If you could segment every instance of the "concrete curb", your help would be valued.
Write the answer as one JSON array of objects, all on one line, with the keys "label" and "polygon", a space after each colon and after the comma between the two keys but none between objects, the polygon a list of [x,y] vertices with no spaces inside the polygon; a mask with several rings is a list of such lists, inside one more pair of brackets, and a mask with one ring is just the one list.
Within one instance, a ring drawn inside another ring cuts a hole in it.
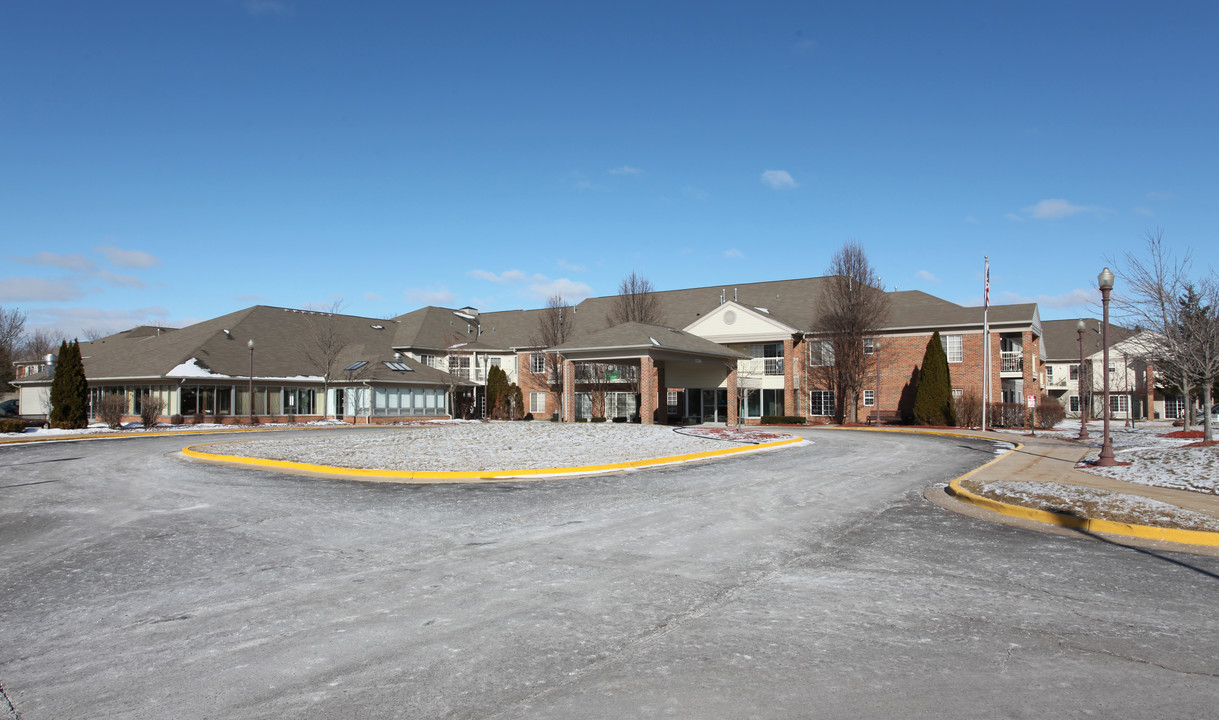
[{"label": "concrete curb", "polygon": [[938,435],[1008,442],[1014,445],[1013,449],[995,458],[950,482],[947,490],[948,494],[960,501],[1000,514],[1070,529],[1104,533],[1149,540],[1196,546],[1219,547],[1219,533],[1139,525],[1058,513],[1005,503],[978,495],[963,488],[960,482],[1003,460],[1026,445],[1014,439],[989,438],[982,436],[958,432],[935,430],[918,430],[898,428],[843,428],[877,432],[888,432],[921,435]]},{"label": "concrete curb", "polygon": [[518,480],[541,480],[570,476],[634,470],[768,450],[807,442],[802,436],[784,440],[688,454],[617,463],[559,468],[473,471],[402,471],[349,468],[208,453],[199,449],[216,443],[185,447],[181,452],[184,457],[207,462],[290,473],[350,478],[386,482],[419,483],[451,483],[513,479]]},{"label": "concrete curb", "polygon": [[59,435],[46,437],[16,438],[0,439],[0,446],[8,445],[55,442],[66,442],[90,440],[125,439],[151,437],[249,433],[254,432],[277,432],[284,431],[349,429],[353,426],[283,426],[258,428],[243,426],[230,429],[121,432],[71,435]]}]

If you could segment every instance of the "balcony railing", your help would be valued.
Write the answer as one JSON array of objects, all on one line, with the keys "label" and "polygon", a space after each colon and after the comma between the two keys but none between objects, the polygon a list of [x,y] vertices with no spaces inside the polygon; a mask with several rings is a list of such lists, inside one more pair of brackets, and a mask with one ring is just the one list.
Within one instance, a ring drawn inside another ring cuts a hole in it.
[{"label": "balcony railing", "polygon": [[1019,373],[1023,371],[1023,357],[1021,351],[1004,351],[1000,353],[1001,357],[1001,373]]}]

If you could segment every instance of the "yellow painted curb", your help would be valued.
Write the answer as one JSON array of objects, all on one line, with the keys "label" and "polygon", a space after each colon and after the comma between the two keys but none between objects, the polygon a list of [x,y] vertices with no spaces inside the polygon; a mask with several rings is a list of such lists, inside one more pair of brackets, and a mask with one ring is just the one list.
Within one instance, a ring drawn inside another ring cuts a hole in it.
[{"label": "yellow painted curb", "polygon": [[940,435],[988,440],[996,442],[1011,442],[1014,446],[1012,450],[949,482],[950,494],[960,500],[1008,516],[1027,519],[1067,528],[1190,545],[1219,546],[1219,533],[1147,526],[1069,515],[1009,504],[978,495],[963,488],[960,482],[1001,460],[1011,453],[1023,448],[1024,444],[1014,440],[1001,440],[948,431],[917,431],[892,428],[848,428],[880,432],[904,432],[910,434]]},{"label": "yellow painted curb", "polygon": [[627,470],[719,457],[747,452],[752,452],[805,442],[804,438],[796,437],[774,442],[658,458],[607,464],[560,468],[474,471],[404,471],[349,468],[208,453],[197,449],[218,443],[186,447],[181,451],[184,456],[209,462],[322,475],[386,480],[438,482],[459,482],[475,480],[515,479],[534,480],[570,475],[578,475]]},{"label": "yellow painted curb", "polygon": [[1101,532],[1138,538],[1193,545],[1219,546],[1219,533],[1139,525],[1071,515],[1010,504],[978,495],[962,487],[959,482],[975,471],[949,482],[950,493],[962,501],[1008,516],[1033,520],[1061,527],[1092,532]]}]

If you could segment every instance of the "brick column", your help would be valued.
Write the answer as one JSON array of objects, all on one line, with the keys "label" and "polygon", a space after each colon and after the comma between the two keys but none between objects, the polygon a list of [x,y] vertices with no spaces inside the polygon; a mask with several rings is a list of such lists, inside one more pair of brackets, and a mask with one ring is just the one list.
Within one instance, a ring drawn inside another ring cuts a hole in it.
[{"label": "brick column", "polygon": [[657,367],[656,371],[657,379],[657,393],[656,397],[657,419],[658,424],[667,424],[667,396],[666,369],[664,364],[660,363]]},{"label": "brick column", "polygon": [[645,356],[640,359],[640,390],[641,394],[639,411],[642,424],[647,425],[654,424],[654,418],[657,405],[657,372],[653,358]]},{"label": "brick column", "polygon": [[727,383],[728,425],[734,426],[739,423],[739,401],[737,389],[737,365],[736,361],[729,361],[726,367],[727,371]]},{"label": "brick column", "polygon": [[563,359],[563,405],[560,409],[560,416],[563,422],[574,422],[575,418],[575,376],[574,363],[570,360]]},{"label": "brick column", "polygon": [[796,355],[794,351],[794,340],[789,338],[784,341],[784,415],[792,416],[797,414],[794,376],[796,367]]}]

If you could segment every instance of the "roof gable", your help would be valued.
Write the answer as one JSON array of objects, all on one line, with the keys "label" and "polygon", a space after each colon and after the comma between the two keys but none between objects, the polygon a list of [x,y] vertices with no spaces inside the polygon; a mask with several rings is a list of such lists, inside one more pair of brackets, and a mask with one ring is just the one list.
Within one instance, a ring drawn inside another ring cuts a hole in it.
[{"label": "roof gable", "polygon": [[685,327],[685,331],[714,342],[723,344],[755,341],[760,342],[786,339],[797,333],[797,329],[771,316],[768,309],[745,306],[733,301],[727,301]]}]

